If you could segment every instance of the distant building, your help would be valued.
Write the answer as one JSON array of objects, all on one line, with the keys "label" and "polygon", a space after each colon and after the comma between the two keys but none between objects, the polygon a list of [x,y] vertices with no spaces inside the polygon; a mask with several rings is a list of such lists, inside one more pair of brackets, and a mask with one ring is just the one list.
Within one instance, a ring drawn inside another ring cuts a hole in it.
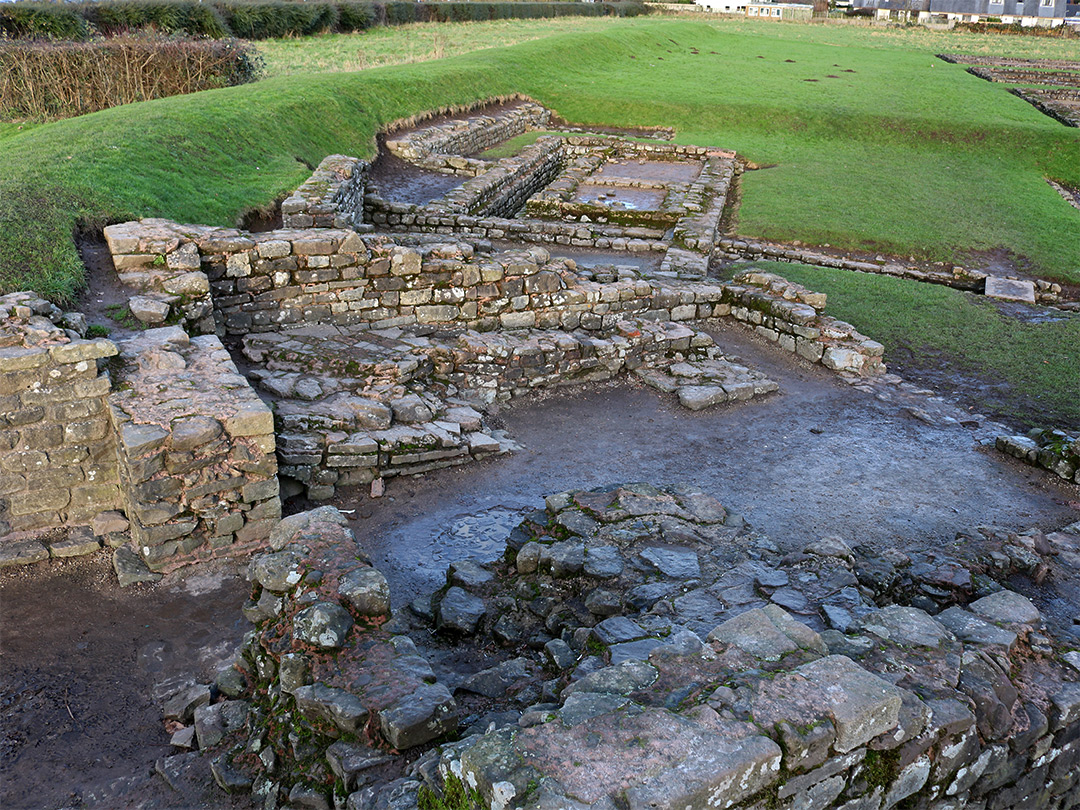
[{"label": "distant building", "polygon": [[796,3],[751,2],[747,2],[745,6],[747,17],[753,18],[777,20],[810,20],[813,15],[813,5]]},{"label": "distant building", "polygon": [[744,15],[746,10],[746,0],[695,0],[695,4],[713,13],[722,13]]},{"label": "distant building", "polygon": [[1067,0],[856,0],[855,7],[874,10],[878,19],[916,19],[921,22],[946,22],[951,21],[976,23],[989,21],[1028,26],[1055,27],[1064,23],[1067,16]]}]

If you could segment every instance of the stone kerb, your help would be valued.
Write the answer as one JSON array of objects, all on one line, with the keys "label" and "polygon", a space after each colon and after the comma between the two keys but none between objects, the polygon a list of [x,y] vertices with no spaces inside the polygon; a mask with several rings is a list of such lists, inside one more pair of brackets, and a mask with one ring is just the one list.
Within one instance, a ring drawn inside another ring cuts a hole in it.
[{"label": "stone kerb", "polygon": [[[30,291],[0,296],[0,474],[0,535],[71,525],[88,525],[98,513],[116,508],[120,497],[113,437],[109,429],[105,404],[111,381],[98,364],[117,354],[117,346],[110,340],[85,340],[86,320],[78,313],[65,314]],[[25,548],[31,558],[41,559],[49,555],[42,545],[32,543]],[[17,555],[13,562],[34,561]]]},{"label": "stone kerb", "polygon": [[109,399],[109,415],[116,435],[124,507],[130,523],[132,545],[151,571],[165,571],[191,561],[251,550],[264,544],[281,512],[272,414],[237,370],[217,336],[189,337],[180,327],[166,327],[143,332],[121,344],[123,365],[117,372],[116,390]]},{"label": "stone kerb", "polygon": [[284,228],[339,228],[360,226],[363,222],[363,203],[366,180],[369,164],[357,158],[335,154],[324,158],[308,180],[280,204]]},{"label": "stone kerb", "polygon": [[995,444],[998,450],[1034,466],[1050,471],[1064,480],[1080,484],[1080,436],[1068,434],[1058,430],[1036,430],[1027,435],[1002,435],[997,437]]}]

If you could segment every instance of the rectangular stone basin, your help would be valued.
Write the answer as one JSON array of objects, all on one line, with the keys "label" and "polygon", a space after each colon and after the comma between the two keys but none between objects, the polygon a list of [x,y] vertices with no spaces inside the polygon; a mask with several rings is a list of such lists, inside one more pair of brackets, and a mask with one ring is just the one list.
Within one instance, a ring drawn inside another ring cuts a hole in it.
[{"label": "rectangular stone basin", "polygon": [[661,189],[638,189],[582,184],[577,189],[572,201],[602,206],[614,210],[659,210],[667,193]]}]

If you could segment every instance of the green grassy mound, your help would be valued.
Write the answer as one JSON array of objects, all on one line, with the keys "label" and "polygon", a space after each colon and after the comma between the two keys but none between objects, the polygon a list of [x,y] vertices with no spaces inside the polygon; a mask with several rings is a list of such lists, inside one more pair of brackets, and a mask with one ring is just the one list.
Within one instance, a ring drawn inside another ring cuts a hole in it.
[{"label": "green grassy mound", "polygon": [[745,175],[739,233],[950,260],[976,250],[1003,249],[1047,277],[1080,283],[1080,216],[1045,183],[1046,177],[1080,186],[1080,131],[1063,127],[1003,90],[933,58],[925,42],[874,38],[873,30],[783,26],[725,28],[707,23],[641,19],[613,22],[597,32],[564,35],[432,62],[351,73],[280,77],[255,84],[133,105],[21,131],[0,130],[0,290],[31,287],[48,296],[71,300],[83,277],[70,235],[79,223],[93,226],[137,216],[164,216],[182,221],[231,224],[243,210],[265,205],[300,183],[321,158],[332,151],[372,156],[374,133],[386,122],[424,110],[520,91],[550,105],[568,120],[592,124],[675,126],[681,142],[733,148],[758,164],[778,166]]}]

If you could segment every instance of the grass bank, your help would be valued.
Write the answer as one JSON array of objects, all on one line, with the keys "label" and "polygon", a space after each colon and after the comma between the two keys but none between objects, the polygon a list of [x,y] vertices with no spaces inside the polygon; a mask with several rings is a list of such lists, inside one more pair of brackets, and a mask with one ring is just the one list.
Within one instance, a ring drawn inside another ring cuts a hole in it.
[{"label": "grass bank", "polygon": [[828,293],[827,313],[847,321],[886,345],[886,363],[909,379],[920,380],[942,393],[951,393],[975,410],[999,416],[1025,428],[1055,425],[1075,429],[1080,427],[1080,364],[1077,356],[1080,345],[1080,314],[1054,313],[1043,323],[1023,319],[1034,312],[1022,305],[1002,305],[986,298],[947,288],[900,279],[789,264],[763,262],[758,264],[814,290]]},{"label": "grass bank", "polygon": [[[675,126],[681,142],[735,148],[753,161],[777,167],[745,175],[739,231],[747,235],[873,249],[943,260],[978,250],[1005,250],[1046,276],[1080,283],[1080,216],[1045,183],[1046,176],[1080,186],[1080,131],[1063,127],[1005,91],[931,57],[932,50],[963,50],[973,35],[919,37],[861,28],[636,19],[604,22],[593,29],[428,62],[354,72],[283,76],[250,85],[116,108],[0,137],[0,289],[35,287],[40,293],[69,300],[81,282],[81,267],[69,237],[76,225],[152,215],[194,222],[232,224],[243,210],[265,205],[303,181],[311,165],[332,151],[372,156],[374,133],[386,122],[424,110],[520,91],[549,104],[567,119],[591,124]],[[1028,43],[1016,37],[994,40],[1003,48],[1059,54],[1057,42]]]}]

